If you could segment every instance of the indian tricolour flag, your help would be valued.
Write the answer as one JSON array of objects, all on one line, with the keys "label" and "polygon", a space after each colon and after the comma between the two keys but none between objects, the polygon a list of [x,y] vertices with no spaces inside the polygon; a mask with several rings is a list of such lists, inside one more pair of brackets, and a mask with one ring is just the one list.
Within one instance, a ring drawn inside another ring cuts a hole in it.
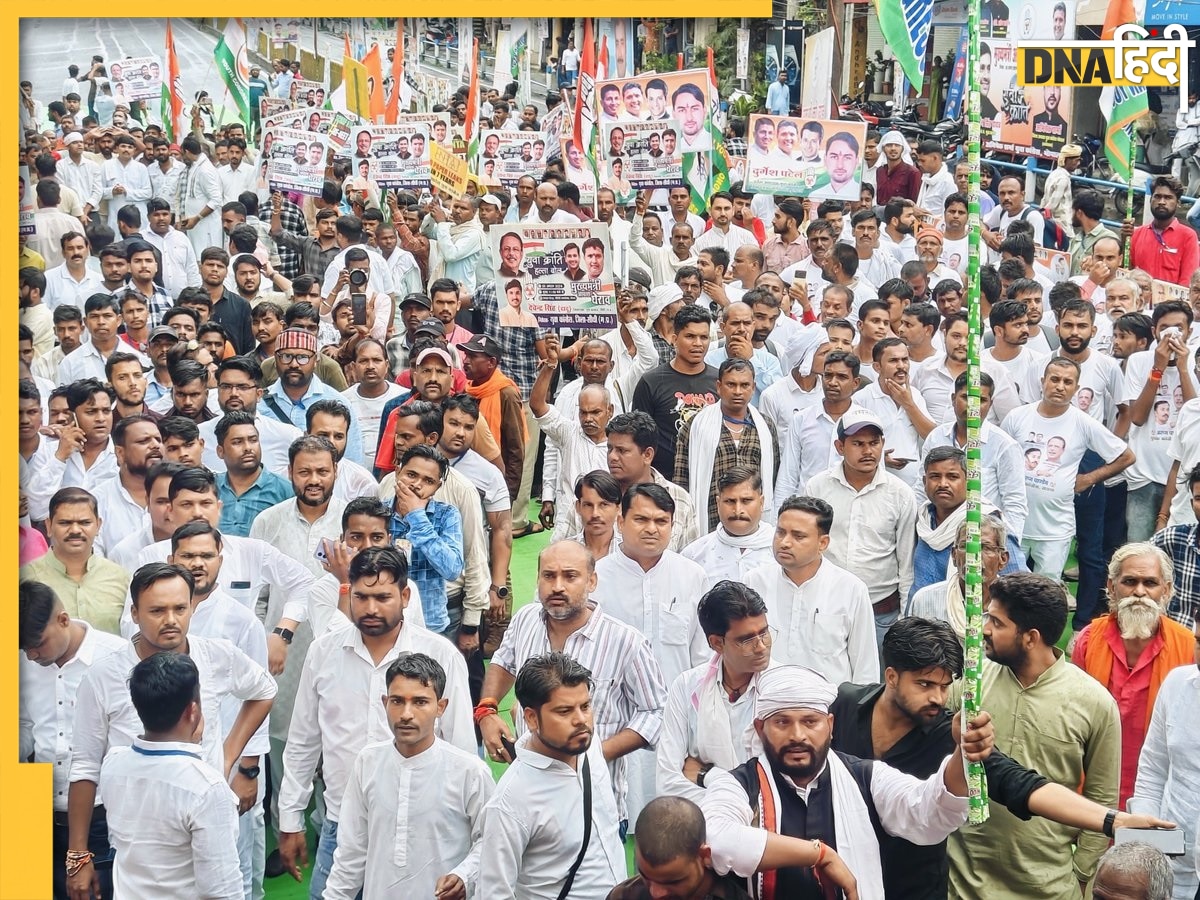
[{"label": "indian tricolour flag", "polygon": [[231,96],[243,123],[249,123],[248,65],[245,30],[245,26],[240,18],[231,18],[227,20],[222,36],[216,46],[214,53],[216,66],[227,92]]},{"label": "indian tricolour flag", "polygon": [[930,0],[875,0],[881,30],[898,63],[911,84],[920,92],[924,75],[924,63],[931,27],[934,2]]},{"label": "indian tricolour flag", "polygon": [[[1100,97],[1100,110],[1107,123],[1105,138],[1105,151],[1115,175],[1128,182],[1132,177],[1134,158],[1134,123],[1148,112],[1148,97],[1145,87],[1104,87]],[[1123,24],[1140,22],[1139,12],[1133,0],[1115,0],[1108,7],[1101,37],[1104,41],[1111,40],[1115,30]]]}]

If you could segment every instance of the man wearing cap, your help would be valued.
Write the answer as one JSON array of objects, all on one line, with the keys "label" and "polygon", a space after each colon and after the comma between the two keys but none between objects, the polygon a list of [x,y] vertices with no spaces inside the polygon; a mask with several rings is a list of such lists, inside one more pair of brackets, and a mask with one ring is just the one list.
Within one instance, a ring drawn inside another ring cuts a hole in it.
[{"label": "man wearing cap", "polygon": [[103,188],[101,196],[109,201],[108,225],[117,233],[117,214],[122,207],[131,203],[137,207],[144,222],[146,216],[145,201],[151,197],[152,193],[147,167],[140,163],[134,163],[133,156],[136,141],[127,134],[122,134],[114,141],[115,153],[114,157],[106,161],[102,169]]},{"label": "man wearing cap", "polygon": [[[1058,164],[1047,177],[1042,196],[1042,207],[1050,210],[1053,217],[1064,229],[1069,237],[1074,237],[1073,209],[1074,199],[1071,176],[1080,167],[1082,160],[1082,147],[1073,143],[1067,143],[1058,154]],[[1044,113],[1034,117],[1034,132],[1037,136],[1038,121],[1047,114]],[[1051,91],[1060,92],[1061,88],[1052,86],[1044,89],[1048,96]]]},{"label": "man wearing cap", "polygon": [[675,353],[673,342],[674,331],[673,324],[674,316],[685,303],[683,292],[676,283],[670,282],[653,288],[649,293],[647,320],[652,341],[658,355],[659,365],[668,365],[674,357]]},{"label": "man wearing cap", "polygon": [[941,262],[945,235],[938,229],[931,226],[922,226],[916,234],[917,258],[925,266],[927,284],[931,287],[947,279],[961,284],[962,280],[957,271]]},{"label": "man wearing cap", "polygon": [[[299,328],[289,327],[282,332],[276,340],[274,357],[280,377],[265,392],[263,398],[267,410],[282,422],[289,423],[302,430],[307,429],[307,409],[314,401],[326,399],[341,401],[340,393],[315,376],[317,356],[317,335]],[[352,409],[345,457],[357,463],[363,463],[361,433]]]},{"label": "man wearing cap", "polygon": [[806,492],[827,502],[834,513],[827,550],[830,561],[853,572],[866,584],[874,612],[878,642],[898,616],[902,597],[907,597],[912,584],[917,509],[914,492],[907,483],[885,469],[885,425],[873,411],[851,409],[840,420],[834,447],[843,459],[809,481]]},{"label": "man wearing cap", "polygon": [[885,159],[885,163],[876,167],[876,205],[885,206],[892,198],[901,198],[915,202],[921,187],[921,173],[911,162],[911,152],[907,143],[900,131],[892,129],[884,135],[878,146]]},{"label": "man wearing cap", "polygon": [[[492,226],[502,225],[504,220],[503,203],[495,194],[489,193],[479,199],[478,210],[478,219],[486,235],[490,230]],[[483,250],[476,259],[475,277],[476,285],[485,284],[496,279],[496,271],[491,250],[491,238],[485,236]]]},{"label": "man wearing cap", "polygon": [[78,132],[70,132],[63,141],[67,152],[64,158],[59,160],[57,169],[59,178],[63,184],[71,188],[78,196],[83,206],[82,220],[89,221],[93,212],[99,208],[102,192],[102,180],[100,166],[84,156],[84,137]]},{"label": "man wearing cap", "polygon": [[432,302],[428,296],[420,292],[412,292],[402,298],[397,307],[399,321],[404,325],[404,331],[387,341],[386,346],[391,374],[395,377],[409,368],[411,353],[418,329],[423,323],[427,321],[432,310]]},{"label": "man wearing cap", "polygon": [[[890,835],[925,845],[940,842],[965,823],[969,806],[963,756],[975,762],[990,756],[994,735],[988,714],[977,717],[935,774],[921,782],[882,763],[830,751],[833,721],[829,711],[838,690],[815,671],[797,666],[779,666],[760,674],[753,722],[763,752],[729,772],[715,768],[706,775],[703,808],[708,829],[714,870],[721,874],[731,871],[752,879],[758,897],[794,900],[816,900],[826,895],[818,874],[828,883],[830,872],[822,868],[836,844],[838,856],[857,880],[860,897],[885,897],[879,844]],[[816,853],[815,859],[771,871],[761,868],[779,858],[788,838],[804,840]]]},{"label": "man wearing cap", "polygon": [[500,444],[504,475],[512,499],[518,498],[526,450],[527,430],[520,391],[512,380],[499,369],[501,350],[496,341],[486,334],[476,336],[456,347],[463,355],[463,367],[468,379],[466,392],[478,401],[481,415]]}]

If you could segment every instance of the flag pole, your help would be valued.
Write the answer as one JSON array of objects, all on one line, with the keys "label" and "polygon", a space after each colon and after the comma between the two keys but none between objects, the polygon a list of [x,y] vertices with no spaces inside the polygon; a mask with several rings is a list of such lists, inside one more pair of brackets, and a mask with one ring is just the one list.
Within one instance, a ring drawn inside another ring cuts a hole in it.
[{"label": "flag pole", "polygon": [[[982,347],[982,319],[980,295],[980,257],[982,248],[980,210],[981,99],[978,72],[980,53],[980,0],[968,0],[969,34],[967,74],[968,156],[969,169],[968,192],[968,243],[967,298],[969,321],[967,372],[967,531],[965,579],[966,625],[962,728],[981,711],[983,650],[982,632],[981,445],[981,413],[980,355]],[[982,763],[968,761],[966,765],[969,803],[969,823],[978,825],[986,821],[989,813],[986,779]]]}]

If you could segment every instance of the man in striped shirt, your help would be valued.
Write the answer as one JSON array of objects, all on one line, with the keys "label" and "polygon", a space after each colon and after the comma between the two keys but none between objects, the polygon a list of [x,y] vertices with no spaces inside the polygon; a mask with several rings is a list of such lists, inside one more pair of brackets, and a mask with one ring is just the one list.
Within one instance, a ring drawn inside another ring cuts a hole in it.
[{"label": "man in striped shirt", "polygon": [[[588,597],[596,587],[595,561],[584,545],[566,539],[549,545],[538,557],[538,605],[529,604],[515,613],[501,644],[493,656],[483,683],[482,698],[475,714],[489,759],[508,763],[513,761],[503,742],[514,740],[513,730],[496,711],[498,699],[506,695],[526,660],[554,650],[568,654],[591,671],[594,720],[612,776],[613,787],[621,819],[626,820],[626,755],[640,748],[653,748],[658,740],[667,688],[649,642],[637,630],[603,613]],[[523,719],[513,711],[518,727],[523,728]]]}]

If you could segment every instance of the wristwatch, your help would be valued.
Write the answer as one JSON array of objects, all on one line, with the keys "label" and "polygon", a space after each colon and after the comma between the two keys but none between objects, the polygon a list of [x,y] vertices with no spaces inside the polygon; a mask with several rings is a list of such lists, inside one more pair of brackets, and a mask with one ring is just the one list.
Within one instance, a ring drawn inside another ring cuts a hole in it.
[{"label": "wristwatch", "polygon": [[272,633],[281,637],[284,642],[289,645],[291,644],[294,637],[294,632],[289,629],[281,627],[275,627]]},{"label": "wristwatch", "polygon": [[492,584],[489,589],[496,594],[500,600],[507,600],[509,597],[511,592],[509,588],[503,585],[499,586]]},{"label": "wristwatch", "polygon": [[703,788],[705,787],[705,778],[714,766],[713,764],[705,764],[701,769],[697,775],[696,783],[698,787]]},{"label": "wristwatch", "polygon": [[459,633],[471,636],[477,634],[479,630],[479,625],[471,625],[459,624]]},{"label": "wristwatch", "polygon": [[237,768],[238,773],[247,778],[253,780],[258,778],[261,770],[261,766],[257,765],[250,767],[244,767],[239,764]]}]

